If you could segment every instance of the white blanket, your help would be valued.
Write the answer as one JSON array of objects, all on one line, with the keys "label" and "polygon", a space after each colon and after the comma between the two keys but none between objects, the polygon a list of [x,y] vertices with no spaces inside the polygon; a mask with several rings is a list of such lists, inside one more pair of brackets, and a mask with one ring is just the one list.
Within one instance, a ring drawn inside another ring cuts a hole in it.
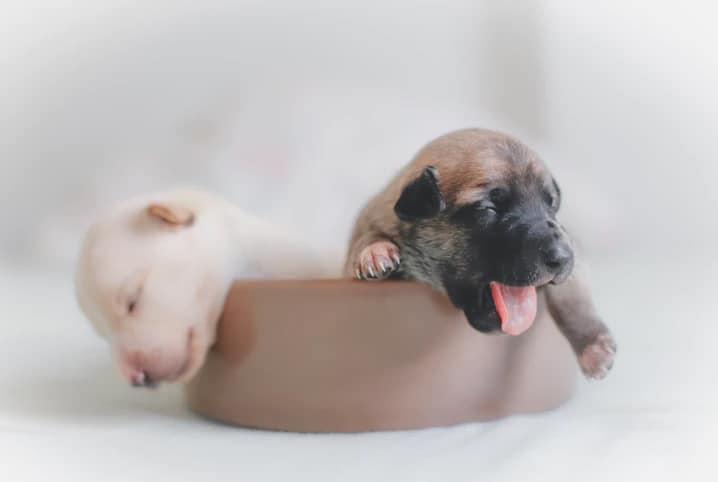
[{"label": "white blanket", "polygon": [[577,397],[559,410],[544,414],[512,417],[501,421],[406,432],[314,435],[267,432],[218,425],[193,415],[183,406],[179,387],[164,387],[156,391],[136,390],[124,385],[114,372],[106,345],[95,336],[76,308],[67,273],[51,274],[2,269],[0,295],[4,312],[0,340],[0,481],[214,480],[279,481],[304,479],[315,481],[425,480],[490,481],[543,480],[628,480],[718,480],[713,456],[718,443],[715,364],[712,347],[718,331],[713,293],[718,286],[716,273],[700,259],[689,263],[655,263],[632,260],[593,262],[597,301],[619,340],[619,354],[614,371],[603,383],[581,383]]}]

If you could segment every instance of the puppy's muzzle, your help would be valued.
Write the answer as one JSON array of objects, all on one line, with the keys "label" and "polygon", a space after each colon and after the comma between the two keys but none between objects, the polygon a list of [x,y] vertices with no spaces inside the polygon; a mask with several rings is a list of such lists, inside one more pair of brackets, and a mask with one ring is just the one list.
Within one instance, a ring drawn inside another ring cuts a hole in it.
[{"label": "puppy's muzzle", "polygon": [[154,388],[157,386],[157,383],[150,374],[150,373],[144,370],[138,370],[131,374],[130,378],[130,382],[133,387],[137,387]]},{"label": "puppy's muzzle", "polygon": [[542,229],[538,241],[541,262],[549,273],[553,275],[552,283],[557,284],[564,282],[568,277],[573,269],[574,257],[573,250],[566,236],[560,226],[551,219],[546,222],[546,228]]}]

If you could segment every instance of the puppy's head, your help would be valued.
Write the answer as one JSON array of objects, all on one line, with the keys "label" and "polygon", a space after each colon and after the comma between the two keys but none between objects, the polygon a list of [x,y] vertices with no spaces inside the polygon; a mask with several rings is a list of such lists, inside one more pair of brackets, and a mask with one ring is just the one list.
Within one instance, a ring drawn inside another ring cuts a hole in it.
[{"label": "puppy's head", "polygon": [[451,134],[429,144],[417,157],[415,171],[400,193],[395,208],[407,245],[431,259],[426,264],[438,272],[432,275],[443,285],[454,304],[464,309],[470,323],[480,331],[488,332],[500,329],[509,334],[520,334],[531,325],[536,314],[536,287],[549,283],[560,283],[567,278],[573,268],[573,251],[568,236],[556,219],[561,201],[559,185],[540,159],[519,141],[498,133],[476,130],[467,130]]},{"label": "puppy's head", "polygon": [[81,308],[99,333],[109,341],[120,373],[130,383],[136,386],[152,386],[159,382],[185,381],[192,377],[203,363],[207,350],[214,340],[215,327],[220,314],[228,282],[219,264],[226,242],[211,219],[212,213],[202,209],[189,197],[179,193],[131,200],[121,205],[96,222],[88,232],[81,252],[76,275],[76,293]]}]

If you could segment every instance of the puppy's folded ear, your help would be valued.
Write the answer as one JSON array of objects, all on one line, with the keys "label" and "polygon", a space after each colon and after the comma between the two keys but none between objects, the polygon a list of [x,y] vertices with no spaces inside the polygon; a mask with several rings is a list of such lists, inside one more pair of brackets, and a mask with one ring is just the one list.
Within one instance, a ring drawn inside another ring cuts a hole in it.
[{"label": "puppy's folded ear", "polygon": [[169,202],[159,202],[149,204],[146,209],[148,215],[161,221],[174,226],[190,226],[194,221],[194,213],[185,207]]},{"label": "puppy's folded ear", "polygon": [[422,219],[427,219],[438,215],[445,207],[445,202],[438,185],[437,176],[437,169],[433,166],[427,166],[423,171],[421,175],[408,184],[404,189],[394,207],[394,210],[401,221],[414,221]]}]

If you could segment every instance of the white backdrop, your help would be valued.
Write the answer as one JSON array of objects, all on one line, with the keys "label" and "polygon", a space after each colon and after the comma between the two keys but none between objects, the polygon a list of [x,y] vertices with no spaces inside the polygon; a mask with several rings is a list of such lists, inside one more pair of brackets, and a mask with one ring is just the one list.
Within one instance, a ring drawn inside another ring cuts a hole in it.
[{"label": "white backdrop", "polygon": [[[174,482],[213,472],[220,480],[245,470],[259,479],[283,480],[305,472],[314,481],[356,476],[356,480],[478,480],[515,480],[529,473],[550,480],[633,480],[642,475],[655,480],[715,480],[712,459],[717,439],[718,380],[713,346],[716,335],[716,200],[718,101],[717,9],[709,2],[611,1],[602,2],[548,1],[213,1],[69,0],[0,2],[0,301],[7,311],[0,322],[0,447],[0,479],[23,480],[18,474],[97,480],[100,475],[121,480],[171,474]],[[563,215],[593,264],[597,302],[616,333],[620,345],[617,366],[607,381],[582,388],[574,404],[550,415],[415,433],[338,437],[296,437],[219,428],[194,419],[182,407],[177,389],[166,388],[157,393],[132,392],[114,377],[106,347],[92,334],[73,303],[70,274],[81,233],[98,210],[128,195],[176,184],[194,184],[217,190],[247,209],[299,229],[322,245],[344,247],[352,219],[362,203],[429,139],[466,125],[510,131],[534,147],[550,165],[565,190]],[[109,431],[116,445],[102,444]]]},{"label": "white backdrop", "polygon": [[589,6],[582,2],[313,2],[148,2],[128,0],[96,1],[3,2],[0,61],[0,184],[3,251],[66,267],[75,254],[77,239],[93,211],[127,195],[177,183],[196,184],[218,190],[250,210],[289,223],[326,242],[344,244],[352,217],[362,202],[432,137],[462,126],[483,126],[510,131],[535,147],[553,168],[566,191],[565,218],[595,255],[649,249],[678,251],[704,243],[705,234],[716,232],[712,209],[717,197],[710,185],[716,174],[715,130],[718,120],[716,35],[710,10],[698,6],[677,8],[672,2],[606,2]]}]

